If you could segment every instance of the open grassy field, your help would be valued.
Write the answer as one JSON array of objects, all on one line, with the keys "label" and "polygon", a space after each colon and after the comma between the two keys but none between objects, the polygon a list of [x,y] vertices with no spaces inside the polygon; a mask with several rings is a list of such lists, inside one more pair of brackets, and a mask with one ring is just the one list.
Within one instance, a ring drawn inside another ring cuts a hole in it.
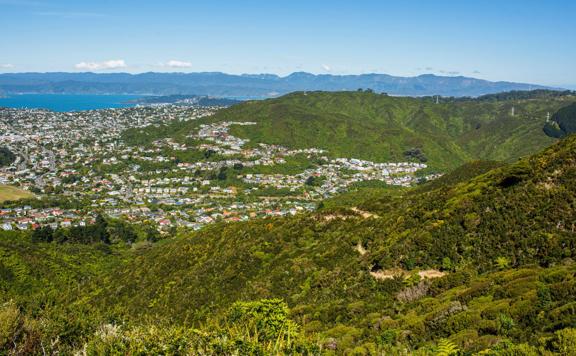
[{"label": "open grassy field", "polygon": [[16,188],[16,187],[4,185],[0,185],[0,203],[6,201],[18,200],[21,199],[26,198],[30,198],[34,196],[34,194],[30,192]]}]

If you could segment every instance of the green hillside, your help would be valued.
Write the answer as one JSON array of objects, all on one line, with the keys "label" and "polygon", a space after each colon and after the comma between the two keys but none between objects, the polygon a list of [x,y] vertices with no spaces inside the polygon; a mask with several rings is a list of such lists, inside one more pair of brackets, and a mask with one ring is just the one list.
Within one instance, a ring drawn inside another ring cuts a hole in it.
[{"label": "green hillside", "polygon": [[[419,335],[413,342],[417,346],[430,339],[435,329],[422,324],[430,315],[418,306],[398,305],[397,292],[422,284],[415,275],[420,271],[443,271],[449,275],[436,281],[447,294],[446,300],[470,303],[470,308],[461,324],[438,332],[437,336],[447,336],[465,331],[469,334],[485,334],[497,339],[500,334],[478,329],[477,322],[496,323],[499,313],[511,313],[505,307],[484,317],[480,309],[499,303],[515,303],[515,297],[536,298],[537,273],[553,273],[543,269],[567,263],[558,277],[572,280],[575,271],[572,262],[576,248],[573,229],[573,206],[576,196],[576,137],[571,137],[538,155],[509,166],[496,169],[465,182],[418,193],[372,201],[358,208],[377,214],[380,218],[363,218],[353,211],[326,211],[301,217],[216,226],[139,255],[130,267],[124,268],[113,278],[124,287],[119,293],[105,292],[111,303],[122,306],[120,312],[134,315],[143,310],[153,316],[168,315],[182,322],[200,320],[236,301],[276,297],[284,298],[292,308],[295,320],[311,330],[333,334],[344,327],[360,339],[377,336],[363,327],[388,315],[401,330],[408,328],[412,335]],[[518,341],[529,342],[531,334],[556,330],[546,313],[551,311],[532,303],[516,315],[510,315],[519,327],[514,335]],[[412,277],[405,281],[401,278],[379,280],[377,276],[402,274]],[[576,319],[570,317],[559,325],[574,326]],[[571,300],[574,292],[568,287],[569,298],[562,300],[558,308]],[[544,319],[537,322],[528,316],[540,314]],[[436,299],[427,301],[429,306],[443,304]],[[471,297],[457,296],[470,288]],[[508,289],[515,283],[522,285],[518,291]],[[497,285],[505,286],[496,297]],[[423,312],[423,321],[416,316]],[[495,304],[494,299],[506,299]]]},{"label": "green hillside", "polygon": [[576,137],[570,137],[532,157],[486,171],[495,164],[478,162],[445,177],[444,182],[434,182],[409,192],[395,192],[370,198],[353,208],[327,207],[318,212],[289,218],[277,218],[230,224],[222,224],[139,249],[71,244],[32,244],[27,237],[2,237],[2,283],[3,315],[16,315],[25,323],[9,326],[5,334],[17,329],[19,344],[38,349],[39,340],[48,344],[61,335],[53,350],[77,350],[85,345],[102,353],[166,349],[194,352],[287,353],[389,353],[438,354],[446,346],[469,352],[491,349],[491,354],[533,354],[538,350],[559,352],[575,341],[576,314],[574,308],[576,277],[573,205],[576,200]]},{"label": "green hillside", "polygon": [[545,124],[544,130],[548,135],[552,137],[561,138],[572,133],[576,132],[576,103],[562,108],[555,113],[552,117],[550,121]]},{"label": "green hillside", "polygon": [[507,165],[475,161],[437,181],[411,190],[376,193],[353,206],[354,198],[340,206],[327,204],[321,211],[288,218],[272,218],[239,223],[221,224],[161,242],[130,247],[122,242],[113,245],[66,243],[34,243],[26,233],[2,233],[0,275],[0,345],[16,353],[73,352],[85,349],[88,354],[379,354],[453,354],[448,350],[495,355],[569,354],[576,344],[576,249],[574,207],[576,200],[576,136],[570,136],[538,154]]},{"label": "green hillside", "polygon": [[538,95],[526,96],[517,95],[463,100],[442,99],[437,105],[433,98],[392,97],[368,92],[298,92],[275,99],[246,102],[218,112],[214,117],[175,124],[169,127],[127,131],[125,137],[129,143],[140,143],[167,136],[183,139],[200,123],[219,121],[254,121],[259,124],[252,126],[233,126],[230,131],[234,135],[250,139],[255,143],[280,144],[295,148],[319,147],[328,150],[331,156],[352,157],[378,161],[403,161],[411,158],[406,153],[411,150],[419,149],[431,167],[443,170],[452,169],[467,161],[478,159],[511,161],[519,157],[534,153],[555,141],[543,132],[547,116],[576,101],[576,97],[567,93],[552,97],[545,92]]},{"label": "green hillside", "polygon": [[[340,93],[295,93],[279,99],[236,106],[217,114],[218,120],[251,120],[262,124],[251,126],[235,126],[231,131],[242,137],[249,137],[256,141],[283,144],[293,147],[319,146],[338,156],[349,156],[379,161],[407,159],[403,153],[412,148],[420,148],[428,159],[428,164],[441,168],[453,168],[471,159],[499,160],[511,160],[535,152],[554,142],[542,132],[547,112],[554,112],[576,99],[572,97],[562,97],[556,100],[542,99],[485,102],[475,100],[435,104],[432,100],[409,98],[389,97],[371,93],[344,92]],[[515,105],[515,115],[511,116],[511,107]]]}]

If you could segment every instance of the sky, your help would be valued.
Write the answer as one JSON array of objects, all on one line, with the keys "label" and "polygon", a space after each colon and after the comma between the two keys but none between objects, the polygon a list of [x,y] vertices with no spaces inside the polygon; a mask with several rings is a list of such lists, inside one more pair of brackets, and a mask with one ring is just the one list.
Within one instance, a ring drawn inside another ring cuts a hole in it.
[{"label": "sky", "polygon": [[318,0],[228,0],[183,1],[111,0],[0,0],[0,72],[60,71],[71,72],[188,72],[219,71],[229,73],[270,73],[285,75],[297,71],[327,74],[383,73],[402,76],[414,76],[426,73],[469,76],[484,79],[523,82],[576,88],[576,0],[378,0],[332,1]]}]

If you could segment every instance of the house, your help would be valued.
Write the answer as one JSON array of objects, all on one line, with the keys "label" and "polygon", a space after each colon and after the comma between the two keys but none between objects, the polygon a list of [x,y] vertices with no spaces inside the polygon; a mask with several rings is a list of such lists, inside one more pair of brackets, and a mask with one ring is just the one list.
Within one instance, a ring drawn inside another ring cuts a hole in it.
[{"label": "house", "polygon": [[168,219],[163,219],[158,222],[158,224],[161,226],[169,226],[171,225],[171,221]]}]

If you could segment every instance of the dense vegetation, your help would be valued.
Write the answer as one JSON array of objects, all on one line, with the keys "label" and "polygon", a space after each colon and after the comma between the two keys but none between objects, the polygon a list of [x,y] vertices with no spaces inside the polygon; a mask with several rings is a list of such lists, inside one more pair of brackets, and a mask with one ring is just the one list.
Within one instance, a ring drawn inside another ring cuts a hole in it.
[{"label": "dense vegetation", "polygon": [[327,202],[319,212],[288,218],[275,218],[230,224],[220,224],[189,234],[151,244],[134,244],[122,239],[112,239],[112,222],[100,221],[91,233],[108,239],[71,240],[64,244],[40,239],[28,233],[3,233],[0,242],[0,345],[14,353],[72,352],[82,350],[92,354],[184,353],[269,354],[274,353],[447,354],[483,352],[490,355],[531,355],[551,353],[570,355],[576,344],[576,241],[574,237],[576,193],[576,137],[570,136],[539,154],[508,165],[485,162],[474,162],[438,180],[409,191],[374,188],[372,196],[362,199],[352,193],[342,205]]},{"label": "dense vegetation", "polygon": [[14,153],[10,151],[7,147],[0,147],[0,167],[12,164],[15,161],[16,157]]},{"label": "dense vegetation", "polygon": [[487,101],[498,101],[515,100],[538,99],[548,99],[561,97],[568,96],[572,96],[576,94],[576,92],[568,90],[562,91],[553,90],[537,89],[538,90],[519,91],[519,90],[504,92],[483,95],[476,98],[455,98],[455,100],[459,100],[466,101],[464,100]]},{"label": "dense vegetation", "polygon": [[231,127],[231,134],[250,139],[255,143],[279,144],[295,148],[317,147],[328,150],[330,156],[359,158],[377,161],[411,161],[424,162],[435,170],[447,171],[469,161],[478,159],[487,160],[510,161],[536,152],[556,141],[542,131],[547,116],[576,101],[576,97],[570,94],[558,95],[511,96],[500,99],[481,100],[441,101],[437,104],[430,98],[395,97],[364,91],[360,92],[308,92],[293,93],[277,99],[245,102],[220,111],[213,117],[143,130],[129,130],[124,137],[130,144],[145,144],[161,137],[172,137],[182,141],[201,123],[220,121],[256,121],[257,125]]},{"label": "dense vegetation", "polygon": [[576,132],[576,102],[559,110],[552,116],[552,120],[545,125],[544,130],[546,134],[552,137],[561,138],[572,133]]}]

